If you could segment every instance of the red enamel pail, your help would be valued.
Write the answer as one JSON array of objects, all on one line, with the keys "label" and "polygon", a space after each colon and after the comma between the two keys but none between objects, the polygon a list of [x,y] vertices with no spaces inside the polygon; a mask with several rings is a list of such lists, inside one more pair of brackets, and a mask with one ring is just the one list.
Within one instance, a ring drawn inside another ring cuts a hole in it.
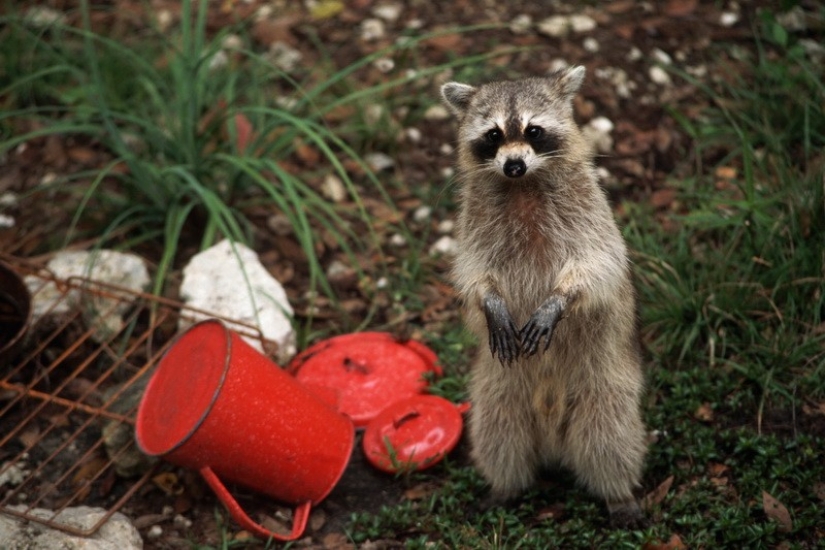
[{"label": "red enamel pail", "polygon": [[[136,423],[136,439],[141,450],[148,455],[160,457],[179,466],[198,470],[241,527],[258,536],[285,541],[298,539],[304,531],[311,507],[327,496],[341,477],[349,460],[354,441],[354,427],[349,419],[336,411],[302,386],[295,378],[258,352],[217,320],[207,320],[193,326],[174,342],[158,364],[139,406]],[[225,481],[234,482],[296,506],[291,534],[285,535],[272,532],[252,520],[224,486]]]}]

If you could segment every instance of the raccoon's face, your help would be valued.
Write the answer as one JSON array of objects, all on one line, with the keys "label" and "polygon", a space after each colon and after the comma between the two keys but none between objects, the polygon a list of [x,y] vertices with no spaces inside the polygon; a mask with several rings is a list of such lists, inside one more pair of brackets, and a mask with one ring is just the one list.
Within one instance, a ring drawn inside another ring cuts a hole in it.
[{"label": "raccoon's face", "polygon": [[458,117],[460,122],[459,138],[463,162],[473,162],[477,169],[507,178],[520,178],[541,172],[542,168],[551,168],[554,158],[560,158],[567,137],[578,130],[572,119],[571,100],[580,87],[584,74],[584,67],[577,67],[543,78],[531,78],[522,80],[497,82],[475,87],[457,83],[447,83],[442,88],[442,94],[447,104]]}]

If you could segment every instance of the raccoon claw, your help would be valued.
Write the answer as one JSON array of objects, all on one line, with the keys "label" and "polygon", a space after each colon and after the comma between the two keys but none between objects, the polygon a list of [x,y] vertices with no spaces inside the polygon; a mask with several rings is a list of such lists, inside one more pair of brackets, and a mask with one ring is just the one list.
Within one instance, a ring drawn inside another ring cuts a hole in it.
[{"label": "raccoon claw", "polygon": [[538,352],[543,338],[546,338],[542,353],[548,350],[551,343],[554,330],[556,325],[561,318],[564,308],[564,299],[558,296],[552,296],[537,309],[519,333],[522,344],[522,352],[527,357],[534,355]]},{"label": "raccoon claw", "polygon": [[521,344],[519,335],[511,316],[502,298],[496,294],[491,293],[484,297],[483,308],[487,322],[489,334],[489,344],[491,353],[494,358],[497,354],[502,365],[506,366],[519,357]]}]

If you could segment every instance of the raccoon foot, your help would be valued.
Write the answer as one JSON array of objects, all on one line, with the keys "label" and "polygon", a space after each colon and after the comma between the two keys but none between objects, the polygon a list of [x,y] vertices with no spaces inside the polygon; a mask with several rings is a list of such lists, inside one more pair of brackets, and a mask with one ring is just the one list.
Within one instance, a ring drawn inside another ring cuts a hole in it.
[{"label": "raccoon foot", "polygon": [[635,499],[631,499],[626,501],[607,503],[608,511],[610,515],[610,523],[612,527],[624,529],[642,529],[649,526],[649,521],[644,515],[639,505]]},{"label": "raccoon foot", "polygon": [[483,299],[483,309],[488,325],[490,350],[493,357],[497,355],[502,365],[507,366],[519,357],[521,344],[519,332],[516,328],[511,315],[502,297],[497,294],[490,292]]},{"label": "raccoon foot", "polygon": [[554,330],[556,325],[562,317],[566,300],[560,296],[554,295],[544,302],[534,313],[519,333],[522,344],[522,351],[524,355],[528,357],[534,355],[538,352],[543,338],[547,338],[541,351],[546,352],[551,343]]}]

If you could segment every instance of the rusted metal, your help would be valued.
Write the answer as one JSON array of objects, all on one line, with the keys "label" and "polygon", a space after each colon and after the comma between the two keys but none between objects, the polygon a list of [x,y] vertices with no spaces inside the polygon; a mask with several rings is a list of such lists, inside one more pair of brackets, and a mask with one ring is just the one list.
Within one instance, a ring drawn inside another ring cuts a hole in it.
[{"label": "rusted metal", "polygon": [[[208,312],[186,307],[179,302],[79,277],[60,279],[39,265],[0,253],[0,259],[25,278],[33,300],[33,315],[18,355],[0,364],[0,512],[80,536],[91,536],[151,479],[158,466],[148,467],[129,480],[115,475],[118,458],[136,450],[133,436],[118,448],[107,448],[103,430],[132,429],[139,399],[125,400],[130,393],[139,392],[176,332],[179,320],[201,315],[214,316]],[[91,527],[84,530],[60,521],[58,515],[68,507],[82,504],[104,508],[107,512]],[[121,311],[123,322],[113,329],[89,320],[88,308],[99,310],[103,314]],[[265,339],[256,327],[225,318],[238,333],[260,340],[265,350],[272,350],[275,344]],[[45,519],[33,513],[37,507],[51,512]]]}]

